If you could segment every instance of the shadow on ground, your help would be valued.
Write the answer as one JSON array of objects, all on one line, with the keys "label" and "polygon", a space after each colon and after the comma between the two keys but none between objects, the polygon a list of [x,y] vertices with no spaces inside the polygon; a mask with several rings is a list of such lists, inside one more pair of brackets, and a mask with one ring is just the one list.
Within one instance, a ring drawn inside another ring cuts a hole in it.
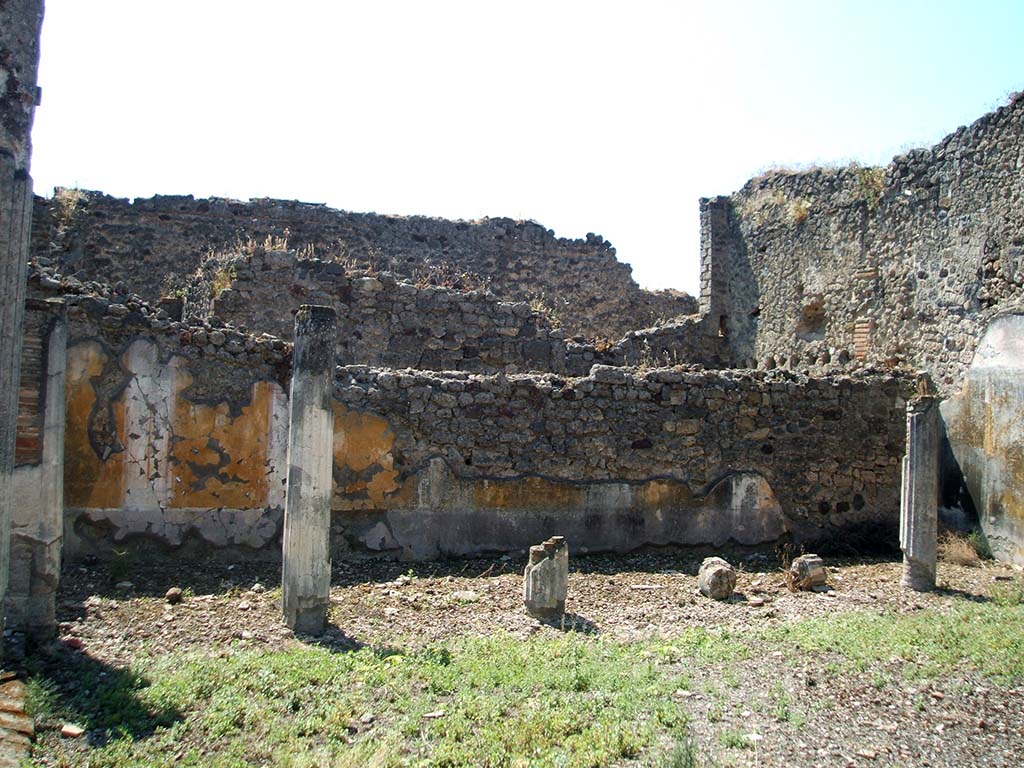
[{"label": "shadow on ground", "polygon": [[39,728],[60,728],[63,723],[72,723],[86,730],[85,738],[90,746],[102,746],[113,738],[129,738],[134,741],[148,738],[159,728],[169,727],[182,718],[182,714],[174,708],[152,707],[141,700],[140,693],[151,684],[146,677],[134,671],[111,666],[61,642],[53,642],[36,650],[26,661],[26,668],[31,680],[29,706]]}]

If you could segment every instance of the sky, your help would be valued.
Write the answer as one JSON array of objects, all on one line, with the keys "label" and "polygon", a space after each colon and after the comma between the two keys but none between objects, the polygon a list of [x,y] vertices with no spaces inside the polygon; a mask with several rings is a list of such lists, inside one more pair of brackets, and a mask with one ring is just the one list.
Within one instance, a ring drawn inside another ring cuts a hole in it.
[{"label": "sky", "polygon": [[44,95],[35,119],[33,173],[37,194],[50,195],[55,186],[74,186],[131,198],[156,194],[295,199],[355,211],[465,219],[498,216],[535,220],[564,237],[603,234],[643,287],[697,291],[699,255],[698,198],[730,193],[767,168],[847,163],[882,164],[909,148],[928,145],[1006,102],[1009,93],[1024,89],[1024,3],[1019,0],[800,0],[705,2],[644,1],[349,0],[46,0],[39,81]]}]

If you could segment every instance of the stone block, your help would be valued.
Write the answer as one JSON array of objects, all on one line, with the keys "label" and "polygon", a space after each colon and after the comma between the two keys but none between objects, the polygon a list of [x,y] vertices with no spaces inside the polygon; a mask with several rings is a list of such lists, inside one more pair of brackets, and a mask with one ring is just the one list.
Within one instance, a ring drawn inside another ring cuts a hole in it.
[{"label": "stone block", "polygon": [[701,594],[716,600],[726,600],[732,595],[736,585],[737,578],[735,570],[727,561],[719,557],[708,557],[703,560],[698,573],[698,586]]},{"label": "stone block", "polygon": [[804,554],[792,561],[789,571],[790,583],[793,589],[802,590],[811,590],[817,587],[824,587],[827,582],[827,573],[822,558],[815,554]]}]

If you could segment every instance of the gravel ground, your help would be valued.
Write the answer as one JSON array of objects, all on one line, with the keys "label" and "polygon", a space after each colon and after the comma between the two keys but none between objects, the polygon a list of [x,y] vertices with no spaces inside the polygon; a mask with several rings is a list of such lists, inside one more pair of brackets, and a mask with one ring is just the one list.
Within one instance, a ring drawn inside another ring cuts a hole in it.
[{"label": "gravel ground", "polygon": [[[927,683],[905,679],[901,660],[893,659],[863,672],[839,671],[823,659],[809,656],[804,663],[783,662],[781,651],[765,646],[745,661],[690,666],[691,687],[675,694],[690,714],[695,743],[719,765],[784,766],[1021,766],[1024,762],[1024,687],[1000,686],[967,672]],[[619,640],[670,638],[691,627],[727,627],[738,633],[810,617],[854,610],[910,612],[923,609],[948,610],[964,600],[984,600],[994,584],[1024,582],[1020,570],[992,562],[973,567],[939,563],[939,591],[922,595],[899,589],[900,563],[890,560],[828,561],[830,592],[789,593],[774,555],[732,556],[740,571],[735,598],[720,604],[697,595],[696,574],[700,559],[692,553],[658,552],[625,556],[576,557],[571,564],[567,627]],[[274,648],[309,640],[295,637],[279,624],[279,567],[252,564],[210,565],[190,571],[157,565],[138,568],[115,587],[106,567],[70,565],[64,574],[58,606],[59,640],[107,664],[124,666],[139,654],[196,649],[219,654],[230,643]],[[360,645],[409,647],[454,637],[506,631],[517,637],[553,635],[563,630],[534,621],[521,610],[522,558],[408,564],[371,561],[335,563],[330,616],[332,627],[318,642],[346,648]],[[163,598],[169,587],[185,589],[185,599],[172,607]]]}]

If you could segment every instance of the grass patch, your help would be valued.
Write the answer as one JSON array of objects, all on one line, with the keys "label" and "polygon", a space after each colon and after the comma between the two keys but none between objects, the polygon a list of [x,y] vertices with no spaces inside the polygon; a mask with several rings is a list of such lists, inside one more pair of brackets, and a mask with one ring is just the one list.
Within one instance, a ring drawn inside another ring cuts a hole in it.
[{"label": "grass patch", "polygon": [[990,603],[967,603],[947,612],[922,611],[906,614],[877,614],[865,612],[855,612],[808,620],[766,631],[765,641],[805,652],[835,653],[863,671],[872,663],[895,657],[918,664],[914,674],[927,677],[935,677],[958,669],[969,668],[1001,681],[1024,679],[1024,634],[1019,631],[1024,618],[1024,585],[1007,586],[1005,597],[994,595]]},{"label": "grass patch", "polygon": [[[33,683],[50,717],[77,721],[104,732],[100,747],[90,751],[88,766],[244,765],[269,762],[285,765],[514,765],[526,755],[530,765],[600,766],[638,757],[660,734],[684,735],[687,715],[670,697],[679,682],[661,654],[652,654],[641,644],[624,645],[569,635],[563,638],[524,643],[507,636],[463,640],[406,654],[365,649],[343,654],[311,646],[280,651],[238,651],[220,659],[201,655],[180,655],[139,662],[147,677],[135,672],[123,673],[113,690],[57,702],[43,673]],[[204,746],[215,750],[215,760],[203,752]]]},{"label": "grass patch", "polygon": [[1011,584],[993,586],[990,591],[990,595],[992,600],[995,605],[1005,608],[1018,607],[1024,605],[1024,583],[1019,582]]},{"label": "grass patch", "polygon": [[746,735],[734,729],[728,729],[721,731],[718,735],[718,740],[725,748],[740,749],[746,749],[753,748],[754,742]]},{"label": "grass patch", "polygon": [[657,763],[658,768],[700,768],[708,764],[702,758],[696,745],[688,738],[674,746],[673,750],[664,757],[661,762]]},{"label": "grass patch", "polygon": [[[676,690],[691,688],[693,670],[705,666],[726,689],[740,679],[733,665],[784,649],[783,664],[813,653],[824,667],[868,669],[874,687],[884,689],[891,681],[872,664],[895,657],[912,662],[917,674],[938,676],[968,669],[1008,683],[1024,679],[1024,585],[1014,582],[987,603],[956,601],[948,610],[893,614],[858,612],[816,618],[742,635],[727,629],[690,628],[677,638],[623,643],[597,636],[573,634],[520,640],[504,634],[439,643],[414,651],[366,648],[344,653],[316,646],[293,646],[279,651],[228,646],[215,654],[189,652],[139,659],[133,669],[117,669],[65,649],[36,659],[28,690],[28,709],[43,723],[75,722],[88,730],[87,740],[61,740],[43,726],[35,754],[42,765],[118,768],[125,766],[400,766],[612,766],[637,761],[647,766],[696,766],[706,762],[688,739],[689,716],[698,713],[712,723],[723,721],[725,702],[714,694],[705,711],[687,709],[672,696]],[[807,719],[795,696],[780,683],[770,688],[764,711],[777,721],[799,729]],[[752,750],[755,737],[728,729],[718,734],[721,746]]]}]

